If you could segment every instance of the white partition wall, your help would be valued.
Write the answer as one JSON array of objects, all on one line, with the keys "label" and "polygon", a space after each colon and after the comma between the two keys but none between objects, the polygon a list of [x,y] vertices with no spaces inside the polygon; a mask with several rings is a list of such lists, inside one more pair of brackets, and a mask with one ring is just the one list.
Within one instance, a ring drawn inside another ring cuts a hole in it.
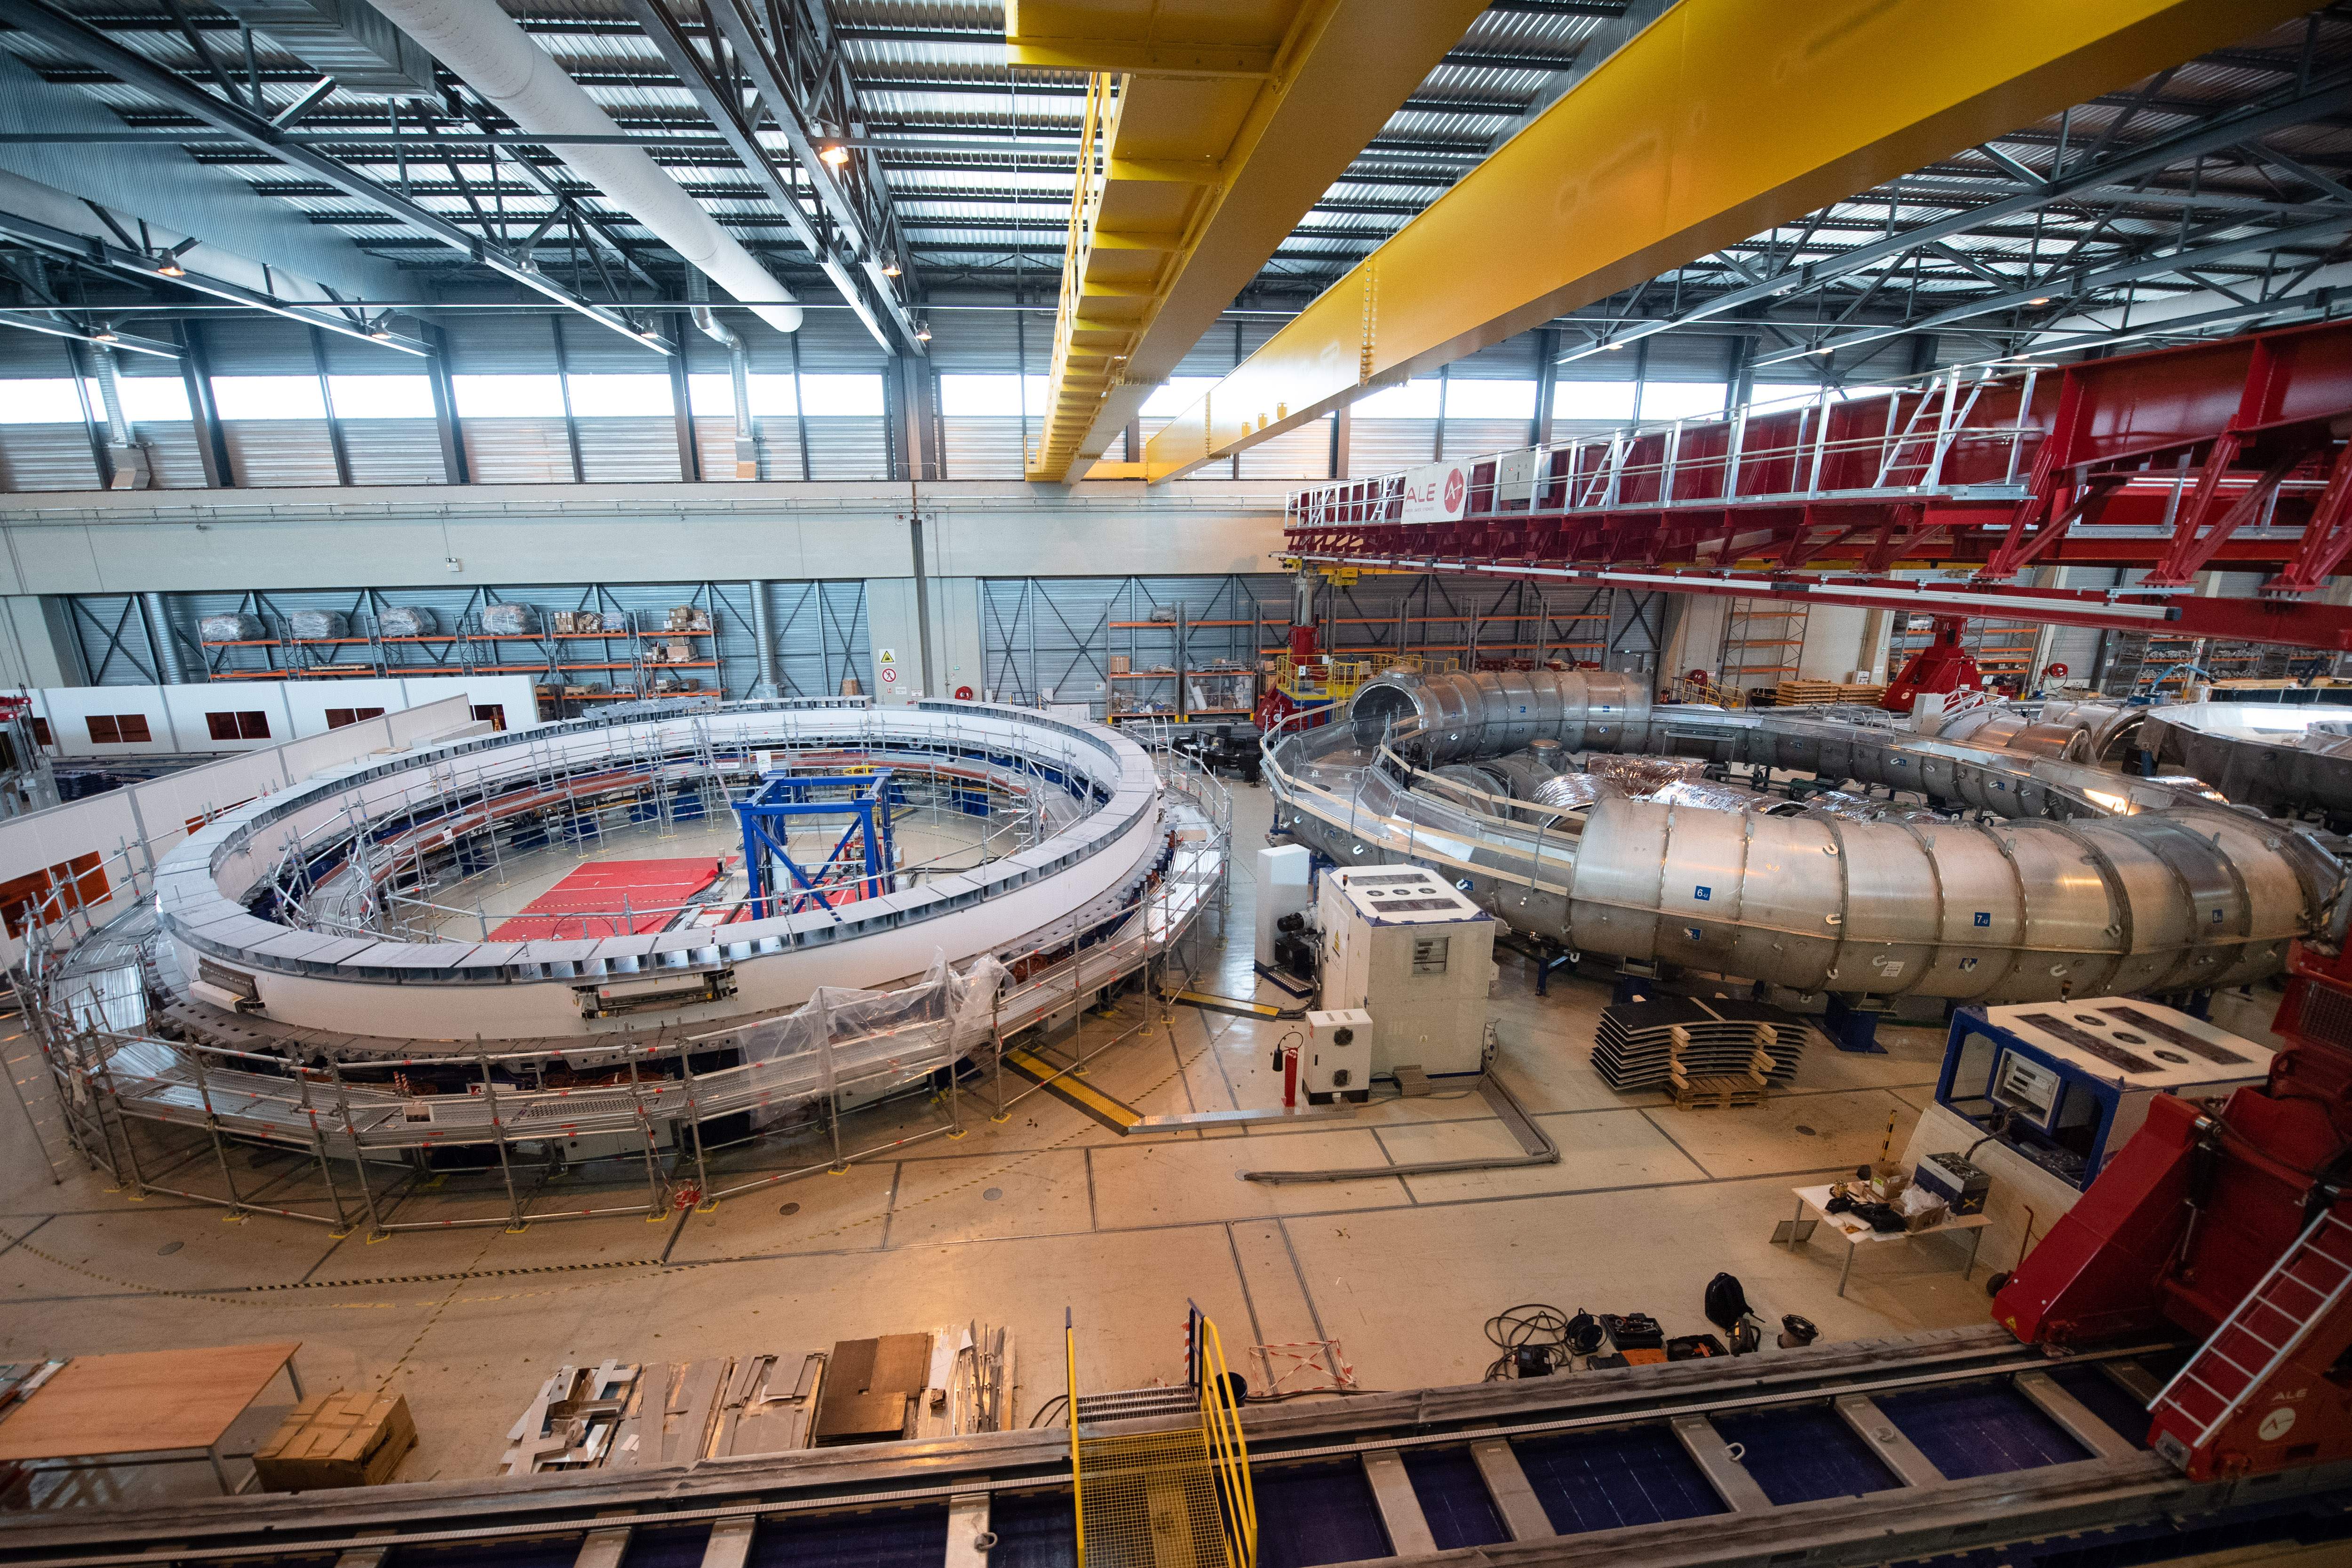
[{"label": "white partition wall", "polygon": [[253,752],[325,733],[367,717],[394,713],[459,697],[503,730],[521,730],[538,724],[535,683],[528,675],[360,678],[334,680],[216,681],[171,686],[121,685],[37,689],[31,693],[34,712],[47,724],[50,755],[76,760]]},{"label": "white partition wall", "polygon": [[[243,753],[0,823],[0,915],[5,916],[0,962],[13,963],[23,954],[29,904],[43,910],[49,924],[68,926],[75,934],[104,922],[150,889],[152,864],[215,815],[341,763],[488,728],[488,721],[475,719],[476,692],[463,691],[299,739],[253,742]],[[67,689],[69,692],[175,689]]]}]

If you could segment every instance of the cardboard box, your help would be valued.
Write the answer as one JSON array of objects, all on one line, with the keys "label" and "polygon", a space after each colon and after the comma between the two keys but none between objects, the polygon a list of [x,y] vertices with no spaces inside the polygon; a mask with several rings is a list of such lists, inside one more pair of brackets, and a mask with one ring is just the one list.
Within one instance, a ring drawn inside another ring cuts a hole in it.
[{"label": "cardboard box", "polygon": [[302,1400],[269,1440],[253,1455],[257,1478],[265,1489],[289,1491],[378,1485],[386,1482],[415,1441],[415,1430],[404,1397],[362,1391],[312,1394]]}]

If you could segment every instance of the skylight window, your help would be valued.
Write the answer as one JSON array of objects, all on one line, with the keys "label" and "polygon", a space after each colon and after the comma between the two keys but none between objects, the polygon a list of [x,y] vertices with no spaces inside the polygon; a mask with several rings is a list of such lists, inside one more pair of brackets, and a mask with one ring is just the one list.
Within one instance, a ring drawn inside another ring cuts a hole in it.
[{"label": "skylight window", "polygon": [[1720,418],[1724,415],[1727,388],[1724,383],[1650,382],[1643,384],[1640,416],[1643,424],[1669,420]]},{"label": "skylight window", "polygon": [[1445,392],[1444,407],[1447,419],[1529,419],[1535,412],[1536,384],[1532,381],[1470,379],[1450,379]]},{"label": "skylight window", "polygon": [[561,377],[551,374],[455,375],[451,377],[457,415],[463,418],[530,417],[561,418],[565,412]]},{"label": "skylight window", "polygon": [[314,375],[214,376],[211,384],[216,408],[223,420],[324,419],[325,406],[318,378]]},{"label": "skylight window", "polygon": [[335,413],[338,420],[395,419],[432,419],[435,416],[430,380],[424,375],[331,375],[330,384]]},{"label": "skylight window", "polygon": [[676,412],[669,377],[663,374],[572,374],[569,379],[573,415],[580,417],[669,417]]},{"label": "skylight window", "polygon": [[1623,422],[1633,416],[1635,384],[1629,382],[1561,381],[1555,384],[1552,410],[1555,419]]},{"label": "skylight window", "polygon": [[952,416],[1014,418],[1042,414],[1047,395],[1048,378],[1043,375],[988,374],[947,374],[940,376],[940,391],[942,414]]},{"label": "skylight window", "polygon": [[61,377],[0,379],[0,424],[15,425],[81,424],[84,413],[68,379]]},{"label": "skylight window", "polygon": [[[882,377],[876,374],[828,374],[800,377],[809,417],[837,416],[880,417],[885,412]],[[753,394],[754,411],[760,411],[759,390],[755,384]],[[784,395],[790,396],[790,377],[784,377]]]}]

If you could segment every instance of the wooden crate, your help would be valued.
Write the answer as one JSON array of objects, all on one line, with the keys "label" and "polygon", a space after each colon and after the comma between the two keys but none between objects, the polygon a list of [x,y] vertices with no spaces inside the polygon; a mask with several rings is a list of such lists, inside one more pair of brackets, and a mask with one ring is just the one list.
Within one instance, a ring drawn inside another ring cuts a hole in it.
[{"label": "wooden crate", "polygon": [[379,1485],[386,1482],[417,1438],[404,1396],[356,1391],[312,1394],[303,1399],[272,1437],[252,1455],[255,1470],[264,1490],[291,1491]]},{"label": "wooden crate", "polygon": [[1780,681],[1774,689],[1773,702],[1776,707],[1822,706],[1844,703],[1875,704],[1884,697],[1885,686],[1878,684],[1859,684],[1806,680]]}]

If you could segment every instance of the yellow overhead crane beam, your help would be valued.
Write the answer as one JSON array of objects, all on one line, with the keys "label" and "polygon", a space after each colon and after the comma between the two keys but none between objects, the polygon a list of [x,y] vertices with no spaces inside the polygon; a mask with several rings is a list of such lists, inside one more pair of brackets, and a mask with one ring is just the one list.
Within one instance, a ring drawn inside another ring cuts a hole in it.
[{"label": "yellow overhead crane beam", "polygon": [[1154,481],[1176,477],[1327,414],[1376,388],[1403,381],[1885,181],[2304,13],[2300,0],[1681,0],[1339,281],[1146,445],[1145,469]]},{"label": "yellow overhead crane beam", "polygon": [[[1355,157],[1486,6],[1476,0],[1007,0],[1007,43],[1012,65],[1090,72],[1047,399],[1039,445],[1025,465],[1031,480],[1070,481],[1087,477],[1095,461]],[[1141,477],[1141,466],[1099,471]]]}]

